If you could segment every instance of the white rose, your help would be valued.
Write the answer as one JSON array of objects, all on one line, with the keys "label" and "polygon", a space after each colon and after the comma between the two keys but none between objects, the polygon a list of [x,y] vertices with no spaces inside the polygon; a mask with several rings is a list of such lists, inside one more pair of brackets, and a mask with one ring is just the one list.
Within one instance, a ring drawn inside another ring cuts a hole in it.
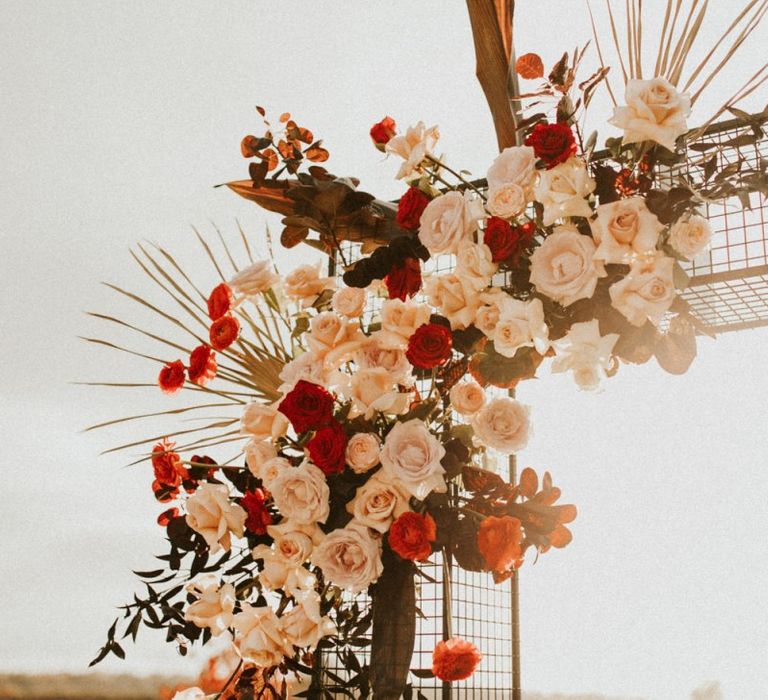
[{"label": "white rose", "polygon": [[439,309],[444,316],[449,320],[452,329],[463,329],[473,323],[479,306],[478,291],[455,273],[428,276],[424,288],[430,304]]},{"label": "white rose", "polygon": [[315,549],[312,556],[312,563],[320,568],[328,581],[354,594],[362,591],[379,578],[383,570],[381,558],[381,541],[372,537],[367,527],[353,521],[347,527],[331,531]]},{"label": "white rose", "polygon": [[[317,358],[324,358],[326,368],[337,366],[353,353],[364,339],[357,320],[351,321],[332,311],[320,313],[310,321],[310,331],[306,337],[310,349]],[[327,356],[333,351],[332,357]]]},{"label": "white rose", "polygon": [[486,397],[484,390],[475,380],[465,380],[454,385],[449,392],[450,404],[455,411],[464,416],[471,416],[481,409],[485,403]]},{"label": "white rose", "polygon": [[291,463],[287,458],[277,456],[266,460],[262,463],[256,476],[261,480],[263,485],[267,490],[271,490],[272,485],[276,478],[285,471],[289,471],[293,468]]},{"label": "white rose", "polygon": [[309,462],[305,461],[298,467],[284,470],[273,481],[270,488],[276,507],[283,516],[300,524],[311,524],[319,522],[325,522],[329,513],[329,498],[330,492],[323,473],[319,468]]},{"label": "white rose", "polygon": [[264,544],[253,547],[252,554],[253,559],[263,561],[263,568],[258,575],[259,582],[267,589],[272,591],[283,590],[288,596],[294,596],[308,590],[313,590],[317,581],[313,573],[294,561],[285,558],[281,553]]},{"label": "white rose", "polygon": [[323,358],[318,356],[312,352],[305,352],[284,365],[278,377],[282,382],[278,390],[284,394],[290,392],[295,386],[299,380],[303,380],[323,386],[328,387],[328,375]]},{"label": "white rose", "polygon": [[410,392],[401,392],[397,389],[390,373],[384,368],[374,368],[372,369],[360,369],[354,372],[351,378],[347,377],[342,385],[342,391],[346,397],[352,400],[353,405],[352,416],[362,414],[369,420],[376,411],[395,414],[400,414],[406,411],[410,402]]},{"label": "white rose", "polygon": [[258,667],[267,668],[279,665],[285,656],[291,657],[295,653],[282,628],[281,623],[274,610],[268,606],[262,606],[256,607],[244,602],[241,606],[243,611],[234,616],[235,638],[235,644],[244,659],[253,663]]},{"label": "white rose", "polygon": [[434,255],[455,252],[461,242],[470,238],[472,233],[477,230],[478,219],[482,217],[482,211],[471,194],[454,191],[450,191],[430,201],[421,216],[418,237],[422,244]]},{"label": "white rose", "polygon": [[529,407],[509,398],[504,397],[492,399],[473,417],[472,422],[475,435],[481,444],[505,454],[512,454],[521,450],[526,446],[530,432]]},{"label": "white rose", "polygon": [[367,301],[367,294],[365,288],[346,287],[342,287],[335,292],[332,299],[332,309],[337,313],[349,318],[357,318],[363,315]]},{"label": "white rose", "polygon": [[423,422],[418,419],[412,419],[404,422],[397,422],[386,436],[380,458],[384,474],[419,500],[424,500],[432,491],[445,492],[447,488],[444,478],[445,471],[441,463],[446,451],[443,446],[435,436],[431,434]]},{"label": "white rose", "polygon": [[596,318],[591,321],[573,324],[566,336],[554,343],[557,353],[552,363],[552,371],[556,373],[571,371],[578,386],[582,389],[591,390],[597,388],[601,379],[605,377],[611,361],[611,353],[615,344],[619,338],[619,334],[600,335],[599,323]]},{"label": "white rose", "polygon": [[642,254],[655,250],[660,234],[664,227],[648,209],[644,198],[637,196],[602,205],[597,208],[597,216],[591,224],[593,238],[598,245],[594,258],[605,263],[629,264],[636,254]]},{"label": "white rose", "polygon": [[397,299],[390,299],[383,302],[380,311],[382,328],[378,338],[382,346],[386,348],[407,348],[408,340],[418,327],[429,322],[431,311],[428,305],[411,300],[404,301]]},{"label": "white rose", "polygon": [[296,647],[302,648],[315,649],[321,638],[338,633],[336,626],[328,616],[322,616],[320,610],[320,597],[315,591],[308,591],[296,599],[296,603],[294,607],[282,616],[281,622],[283,631],[289,642]]},{"label": "white rose", "polygon": [[412,368],[403,349],[399,347],[388,347],[384,345],[385,340],[381,331],[377,331],[363,341],[358,348],[354,356],[354,361],[359,369],[371,369],[382,368],[386,370],[394,383],[402,385],[406,385],[412,383]]},{"label": "white rose", "polygon": [[187,511],[186,520],[190,528],[202,535],[209,547],[213,555],[222,549],[229,551],[231,544],[231,532],[238,537],[244,537],[244,525],[247,515],[244,509],[230,501],[227,485],[206,483],[199,487],[187,501]]},{"label": "white rose", "polygon": [[486,177],[489,189],[511,184],[518,185],[527,191],[532,188],[536,177],[536,170],[535,165],[536,159],[533,148],[525,146],[513,146],[505,149],[498,155],[487,172]]},{"label": "white rose", "polygon": [[494,263],[491,250],[487,245],[470,241],[463,241],[457,251],[455,274],[463,281],[466,286],[478,291],[486,288],[490,283],[492,277],[498,269],[498,264]]},{"label": "white rose", "polygon": [[439,138],[439,132],[437,126],[428,127],[420,120],[416,125],[408,128],[405,134],[391,138],[385,147],[385,151],[403,158],[404,161],[396,175],[396,179],[408,178],[414,171],[418,171],[425,158],[432,153]]},{"label": "white rose", "polygon": [[286,296],[300,302],[303,308],[310,307],[323,291],[335,289],[337,283],[333,277],[321,277],[321,262],[313,265],[309,264],[300,266],[287,275],[284,280],[284,292]]},{"label": "white rose", "polygon": [[543,205],[543,222],[546,227],[564,217],[572,217],[576,216],[589,218],[592,214],[592,210],[587,200],[588,196],[595,190],[596,183],[589,175],[583,160],[577,157],[573,157],[551,169],[541,171],[539,180],[535,188],[535,199]]},{"label": "white rose", "polygon": [[608,122],[624,130],[623,143],[637,143],[645,141],[654,141],[671,151],[675,150],[675,139],[687,131],[686,117],[691,113],[691,100],[687,93],[681,94],[665,78],[657,77],[650,80],[642,80],[632,79],[627,81],[625,96],[626,106],[616,107],[613,116]]},{"label": "white rose", "polygon": [[475,315],[474,325],[489,338],[492,338],[493,334],[504,304],[510,298],[508,294],[498,287],[494,287],[486,290],[479,295],[478,299],[481,305],[478,308]]},{"label": "white rose", "polygon": [[507,357],[513,357],[520,347],[533,347],[542,355],[549,349],[548,328],[544,319],[543,303],[537,297],[526,302],[509,297],[503,306],[492,336],[495,350],[500,354]]},{"label": "white rose", "polygon": [[348,466],[356,473],[360,474],[368,472],[380,462],[380,441],[377,435],[373,433],[357,433],[350,438],[346,447],[345,460]]},{"label": "white rose", "polygon": [[199,628],[209,627],[213,636],[218,636],[232,625],[234,607],[236,602],[235,587],[231,584],[220,585],[218,578],[213,574],[202,576],[196,581],[190,583],[186,586],[186,590],[198,599],[187,608],[184,616],[185,620],[193,622]]},{"label": "white rose", "polygon": [[523,187],[517,184],[511,183],[504,183],[488,189],[487,196],[487,205],[488,209],[492,215],[505,219],[511,219],[522,213],[525,209],[528,203],[528,198],[529,192]]},{"label": "white rose", "polygon": [[277,450],[270,441],[253,439],[247,444],[244,451],[245,453],[246,464],[250,472],[259,479],[260,475],[261,466],[267,461],[277,457]]},{"label": "white rose", "polygon": [[602,264],[594,260],[595,244],[591,238],[580,234],[574,225],[562,225],[557,227],[532,254],[530,280],[536,287],[538,291],[565,306],[569,305],[580,299],[589,298],[594,294],[598,278],[606,275]]},{"label": "white rose", "polygon": [[274,541],[274,549],[287,563],[299,566],[308,560],[315,545],[321,541],[324,535],[316,524],[307,525],[286,520],[277,525],[271,525],[267,526],[267,532]]},{"label": "white rose", "polygon": [[271,439],[273,440],[287,433],[288,419],[277,410],[277,404],[268,405],[257,402],[252,402],[245,407],[241,420],[241,432],[250,436],[257,441]]},{"label": "white rose", "polygon": [[355,497],[347,505],[347,511],[353,515],[355,520],[370,528],[383,534],[388,531],[392,522],[403,513],[408,511],[409,494],[397,485],[381,476],[379,472],[373,476],[362,486],[357,489]]},{"label": "white rose", "polygon": [[264,260],[257,261],[250,266],[242,270],[232,277],[228,283],[231,288],[237,293],[249,296],[255,296],[259,293],[268,291],[280,278],[275,272],[271,261]]},{"label": "white rose", "polygon": [[206,695],[199,687],[192,687],[176,692],[171,700],[206,700]]},{"label": "white rose", "polygon": [[687,218],[678,221],[670,228],[669,243],[677,253],[690,260],[706,250],[709,245],[712,233],[710,225],[704,217],[697,215],[693,215]]},{"label": "white rose", "polygon": [[673,275],[674,260],[657,250],[655,253],[640,257],[633,261],[626,277],[612,285],[609,290],[612,305],[634,325],[641,326],[649,319],[657,326],[675,298]]}]

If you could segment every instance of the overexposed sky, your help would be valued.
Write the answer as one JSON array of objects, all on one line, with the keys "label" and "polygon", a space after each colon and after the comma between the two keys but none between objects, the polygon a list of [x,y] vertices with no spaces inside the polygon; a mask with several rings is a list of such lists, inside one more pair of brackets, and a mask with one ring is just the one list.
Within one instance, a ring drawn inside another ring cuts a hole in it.
[{"label": "overexposed sky", "polygon": [[[3,479],[0,500],[0,671],[81,671],[102,643],[115,606],[130,598],[134,569],[152,568],[152,554],[165,550],[148,465],[126,469],[127,456],[97,456],[100,451],[154,430],[152,424],[81,434],[82,427],[110,418],[173,407],[178,400],[155,391],[90,389],[69,384],[77,380],[154,381],[155,365],[86,346],[76,335],[108,335],[153,354],[148,340],[112,332],[81,312],[95,309],[131,319],[143,316],[98,283],[107,280],[160,300],[128,254],[137,241],[152,240],[176,252],[205,288],[218,282],[191,233],[191,225],[211,234],[213,221],[234,241],[237,218],[255,243],[263,239],[265,217],[250,204],[214,184],[247,176],[238,141],[260,127],[254,105],[263,104],[275,118],[285,110],[325,140],[333,173],[360,176],[362,188],[388,199],[400,195],[394,167],[370,146],[369,126],[388,113],[403,127],[420,119],[439,124],[449,162],[481,176],[495,155],[495,136],[476,77],[465,4],[459,0],[367,2],[12,2],[0,0],[0,266],[4,371],[0,424]],[[569,377],[548,375],[520,387],[519,398],[532,405],[535,435],[520,462],[552,472],[567,501],[580,506],[572,545],[522,570],[523,679],[526,690],[599,693],[674,700],[708,680],[720,680],[726,699],[758,700],[768,693],[768,508],[768,434],[765,429],[767,329],[700,342],[700,356],[685,377],[670,377],[654,364],[624,368],[596,394],[578,392]],[[580,0],[522,0],[517,2],[517,52],[539,51],[548,66],[592,35]],[[145,628],[123,664],[112,659],[100,668],[141,672],[198,670]],[[767,31],[763,28],[691,120],[698,122],[766,58]],[[702,47],[710,45],[735,3],[714,0]],[[658,24],[662,0],[647,1],[646,35]],[[593,127],[608,117],[608,101],[600,96],[591,113]],[[284,270],[306,253],[297,249],[279,256]],[[765,91],[746,106],[763,107]]]}]

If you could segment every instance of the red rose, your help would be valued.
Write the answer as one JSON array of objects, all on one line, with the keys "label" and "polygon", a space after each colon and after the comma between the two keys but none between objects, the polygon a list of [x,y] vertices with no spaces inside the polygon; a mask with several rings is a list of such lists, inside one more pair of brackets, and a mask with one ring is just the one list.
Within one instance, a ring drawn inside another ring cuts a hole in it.
[{"label": "red rose", "polygon": [[518,568],[522,562],[522,532],[520,520],[511,516],[496,517],[491,516],[484,519],[480,524],[478,535],[478,548],[484,559],[489,570],[498,573],[503,573]]},{"label": "red rose", "polygon": [[213,348],[218,351],[222,351],[229,347],[236,340],[239,335],[240,329],[239,321],[233,316],[228,314],[214,321],[210,328],[209,335],[210,343]]},{"label": "red rose", "polygon": [[533,148],[536,157],[544,161],[548,169],[566,161],[575,154],[577,149],[573,133],[566,123],[559,122],[554,124],[538,123],[525,141],[525,145]]},{"label": "red rose", "polygon": [[190,355],[189,366],[188,372],[190,381],[201,386],[205,385],[216,376],[217,369],[217,365],[214,352],[208,345],[201,345],[194,349]]},{"label": "red rose", "polygon": [[398,298],[405,302],[407,297],[415,295],[421,289],[422,279],[420,261],[416,258],[410,257],[406,257],[401,265],[394,265],[384,279],[390,299]]},{"label": "red rose", "polygon": [[383,148],[396,133],[396,123],[391,117],[387,116],[379,122],[373,125],[370,131],[370,135],[375,145],[381,150],[383,150]]},{"label": "red rose", "polygon": [[417,187],[410,187],[404,195],[399,200],[396,220],[399,225],[404,228],[413,230],[419,227],[421,215],[430,201],[429,197]]},{"label": "red rose", "polygon": [[437,678],[448,682],[465,680],[473,674],[482,659],[482,655],[472,643],[458,637],[454,637],[438,643],[433,652],[433,660],[432,671]]},{"label": "red rose", "polygon": [[423,515],[413,512],[406,512],[397,518],[391,526],[388,535],[388,541],[392,550],[404,559],[414,561],[424,561],[429,557],[432,551],[432,544],[436,539],[437,535],[436,524],[433,518],[427,513]]},{"label": "red rose", "polygon": [[213,289],[207,301],[208,313],[211,320],[214,321],[229,313],[233,307],[234,297],[232,290],[226,283],[222,283]]},{"label": "red rose", "polygon": [[272,517],[267,508],[265,503],[266,497],[263,489],[257,489],[254,491],[247,491],[239,504],[246,510],[247,516],[245,523],[245,528],[254,534],[259,535],[264,535],[267,531],[267,526],[272,525]]},{"label": "red rose", "polygon": [[452,342],[452,335],[450,329],[440,324],[432,323],[420,325],[409,339],[406,357],[413,366],[422,369],[431,369],[445,364],[451,358]]},{"label": "red rose", "polygon": [[311,461],[327,475],[343,471],[345,466],[345,454],[348,438],[342,425],[334,420],[330,425],[320,428],[307,444]]},{"label": "red rose", "polygon": [[295,431],[299,433],[315,430],[330,424],[332,420],[334,399],[332,395],[323,387],[305,380],[299,380],[294,388],[286,395],[278,406],[278,410],[286,416],[291,423]]},{"label": "red rose", "polygon": [[509,260],[515,266],[519,261],[519,257],[532,240],[535,233],[535,224],[529,222],[523,225],[512,227],[506,220],[492,216],[486,220],[486,227],[483,234],[483,241],[491,250],[493,262],[501,263]]},{"label": "red rose", "polygon": [[165,394],[172,394],[177,392],[183,387],[185,380],[185,368],[182,360],[178,360],[167,364],[160,370],[157,381],[160,388]]}]

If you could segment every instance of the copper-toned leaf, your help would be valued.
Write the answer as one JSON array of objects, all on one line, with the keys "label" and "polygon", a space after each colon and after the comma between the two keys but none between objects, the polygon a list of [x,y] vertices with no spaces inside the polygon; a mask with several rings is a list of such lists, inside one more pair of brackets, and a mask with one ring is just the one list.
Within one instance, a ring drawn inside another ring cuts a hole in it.
[{"label": "copper-toned leaf", "polygon": [[241,149],[241,154],[246,158],[254,157],[257,149],[255,145],[259,142],[256,136],[250,135],[246,135],[242,140],[240,145]]},{"label": "copper-toned leaf", "polygon": [[287,248],[291,248],[294,247],[306,239],[309,233],[309,229],[305,227],[286,226],[283,230],[280,240],[282,245]]},{"label": "copper-toned leaf", "polygon": [[290,160],[301,160],[302,156],[300,150],[292,143],[291,143],[282,139],[278,143],[278,150],[283,159],[287,161]]},{"label": "copper-toned leaf", "polygon": [[279,120],[282,124],[283,123],[287,122],[290,118],[291,114],[287,112],[280,114]]},{"label": "copper-toned leaf", "polygon": [[535,471],[531,467],[527,467],[522,470],[519,481],[520,492],[525,498],[530,499],[535,495],[538,489],[538,477]]},{"label": "copper-toned leaf", "polygon": [[557,487],[552,487],[548,489],[544,489],[537,494],[534,499],[538,503],[544,505],[551,505],[557,501],[561,494],[561,490]]},{"label": "copper-toned leaf", "polygon": [[542,482],[542,489],[546,491],[553,489],[553,484],[552,477],[549,471],[545,471]]},{"label": "copper-toned leaf", "polygon": [[572,540],[572,534],[568,528],[562,525],[560,525],[548,535],[550,545],[556,548],[563,548],[569,544]]},{"label": "copper-toned leaf", "polygon": [[285,196],[286,181],[266,181],[262,187],[255,187],[251,179],[226,183],[226,186],[239,195],[254,202],[265,209],[285,216],[293,213],[296,205],[295,201]]},{"label": "copper-toned leaf", "polygon": [[305,151],[305,155],[310,161],[315,162],[324,162],[328,160],[329,156],[329,152],[322,147],[317,145],[313,145]]},{"label": "copper-toned leaf", "polygon": [[265,109],[264,108],[260,106],[256,106],[256,109],[259,114],[263,117],[265,117],[266,113]]},{"label": "copper-toned leaf", "polygon": [[564,504],[556,507],[558,522],[562,524],[566,524],[573,521],[577,516],[577,509],[575,505],[569,504]]},{"label": "copper-toned leaf", "polygon": [[534,53],[526,53],[517,59],[515,68],[519,76],[525,79],[538,79],[544,77],[544,65],[542,60],[538,54]]},{"label": "copper-toned leaf", "polygon": [[314,137],[311,131],[303,127],[298,126],[293,120],[287,122],[286,127],[286,136],[289,141],[300,141],[308,145],[313,143]]},{"label": "copper-toned leaf", "polygon": [[504,482],[498,474],[488,470],[469,465],[465,465],[462,471],[462,478],[464,486],[469,492],[487,492],[504,485]]},{"label": "copper-toned leaf", "polygon": [[249,167],[249,174],[253,183],[254,187],[261,187],[268,172],[268,165],[266,161],[259,161],[258,163],[252,162]]},{"label": "copper-toned leaf", "polygon": [[311,176],[320,181],[329,181],[335,179],[335,176],[329,173],[324,167],[314,165],[307,168]]},{"label": "copper-toned leaf", "polygon": [[268,148],[256,154],[256,155],[267,163],[268,171],[272,171],[277,167],[279,163],[279,159],[277,154],[274,149]]}]

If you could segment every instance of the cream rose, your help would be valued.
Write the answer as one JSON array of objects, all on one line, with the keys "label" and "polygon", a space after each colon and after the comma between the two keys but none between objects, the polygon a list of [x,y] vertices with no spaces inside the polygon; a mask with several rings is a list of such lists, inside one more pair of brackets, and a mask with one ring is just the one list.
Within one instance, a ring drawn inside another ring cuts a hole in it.
[{"label": "cream rose", "polygon": [[315,545],[321,541],[324,535],[316,524],[300,524],[290,520],[286,520],[276,525],[267,526],[267,532],[274,541],[274,551],[282,557],[287,563],[298,566],[307,561]]},{"label": "cream rose", "polygon": [[199,487],[187,501],[187,510],[186,521],[190,528],[202,535],[209,547],[212,555],[223,549],[229,551],[231,544],[231,534],[233,533],[238,537],[244,537],[244,526],[247,515],[244,509],[230,501],[229,491],[226,485],[206,483]]},{"label": "cream rose", "polygon": [[532,188],[536,177],[535,158],[534,150],[526,146],[513,146],[505,149],[498,155],[487,172],[486,177],[489,189],[511,184],[518,185],[527,191]]},{"label": "cream rose", "polygon": [[493,287],[484,291],[477,297],[480,304],[475,314],[474,325],[489,338],[492,337],[504,304],[509,299],[509,295],[501,289],[497,287]]},{"label": "cream rose", "polygon": [[592,211],[587,199],[595,189],[596,183],[589,175],[583,160],[577,157],[573,157],[549,170],[540,171],[539,180],[534,190],[535,199],[543,205],[543,222],[545,226],[551,225],[559,219],[566,217],[591,217]]},{"label": "cream rose", "polygon": [[479,305],[477,290],[455,273],[432,275],[425,280],[424,290],[430,304],[438,308],[441,312],[450,322],[452,329],[464,329],[474,321]]},{"label": "cream rose", "polygon": [[325,522],[329,513],[329,489],[322,471],[310,462],[305,461],[299,467],[283,470],[273,481],[270,488],[276,507],[284,517],[300,524],[313,524],[319,522]]},{"label": "cream rose", "polygon": [[627,81],[625,96],[626,106],[616,107],[609,123],[624,130],[623,143],[637,143],[645,141],[654,141],[671,151],[675,150],[675,139],[687,131],[686,119],[691,110],[691,100],[687,93],[680,94],[665,78],[657,77],[650,80],[642,80],[632,79]]},{"label": "cream rose", "polygon": [[281,621],[283,632],[290,643],[296,647],[301,648],[315,649],[321,638],[338,633],[336,626],[328,616],[322,616],[320,609],[320,597],[315,591],[308,591],[296,599],[296,604],[292,609],[283,615]]},{"label": "cream rose", "polygon": [[410,392],[401,392],[397,389],[390,373],[384,368],[359,369],[350,377],[345,377],[345,382],[341,388],[346,397],[351,399],[353,404],[352,416],[362,414],[369,420],[376,411],[395,414],[399,414],[406,411],[410,402]]},{"label": "cream rose", "polygon": [[487,205],[488,209],[492,215],[505,219],[511,219],[522,213],[525,209],[529,200],[529,192],[523,187],[517,184],[511,183],[506,183],[489,188],[487,194]]},{"label": "cream rose", "polygon": [[287,418],[277,410],[277,404],[268,405],[256,402],[252,402],[245,407],[241,420],[241,433],[252,436],[255,441],[275,439],[287,433],[288,422]]},{"label": "cream rose", "polygon": [[693,215],[687,218],[678,221],[670,228],[669,243],[675,251],[690,261],[709,247],[712,232],[710,225],[704,217],[697,215]]},{"label": "cream rose", "polygon": [[261,480],[263,485],[267,490],[271,490],[272,485],[275,480],[280,474],[293,468],[291,462],[286,458],[278,456],[267,460],[262,463],[256,476]]},{"label": "cream rose", "polygon": [[346,287],[342,287],[334,293],[331,304],[334,311],[339,314],[348,318],[357,318],[363,315],[367,301],[367,294],[365,288]]},{"label": "cream rose", "polygon": [[293,389],[298,381],[302,379],[319,385],[328,387],[328,383],[329,375],[322,357],[318,357],[314,352],[305,352],[284,365],[278,377],[282,382],[278,390],[284,394],[287,393]]},{"label": "cream rose", "polygon": [[602,263],[594,261],[595,245],[591,238],[580,234],[574,225],[562,225],[557,227],[532,254],[530,280],[539,292],[566,306],[580,299],[589,298],[594,294],[598,278],[606,275]]},{"label": "cream rose", "polygon": [[373,433],[357,433],[350,438],[346,447],[345,460],[348,466],[356,473],[360,474],[368,472],[379,463],[381,446],[380,441],[377,435]]},{"label": "cream rose", "polygon": [[408,510],[409,494],[394,483],[376,473],[362,486],[357,489],[355,497],[347,505],[347,511],[353,515],[356,521],[383,534],[388,531],[392,522],[403,513]]},{"label": "cream rose", "polygon": [[412,368],[403,349],[399,347],[385,347],[381,330],[372,334],[361,343],[354,355],[354,361],[359,369],[373,369],[382,368],[386,370],[394,383],[404,385],[412,382]]},{"label": "cream rose", "polygon": [[608,289],[612,305],[634,325],[642,326],[648,319],[657,326],[675,298],[673,275],[674,260],[657,250],[655,253],[640,257],[633,261],[626,277],[615,283]]},{"label": "cream rose", "polygon": [[424,500],[432,491],[445,492],[447,488],[444,478],[445,470],[440,462],[445,454],[445,449],[438,439],[432,435],[422,421],[416,418],[403,422],[397,422],[386,436],[381,454],[382,470],[386,476],[419,500]]},{"label": "cream rose", "polygon": [[664,227],[648,209],[643,197],[637,196],[598,206],[596,218],[591,222],[592,234],[597,246],[594,259],[606,263],[629,264],[635,255],[646,253],[655,249],[661,233]]},{"label": "cream rose", "polygon": [[[310,321],[310,331],[306,337],[310,349],[317,358],[325,358],[326,369],[329,365],[336,366],[355,351],[364,338],[357,320],[349,320],[332,311],[320,313]],[[328,355],[333,351],[333,357],[329,359]]]},{"label": "cream rose", "polygon": [[481,444],[505,454],[512,454],[521,450],[526,446],[530,432],[529,407],[509,398],[494,398],[484,406],[473,418],[471,423],[474,429],[475,436]]},{"label": "cream rose", "polygon": [[479,291],[485,289],[490,283],[492,277],[498,269],[498,264],[494,263],[491,250],[487,245],[470,241],[463,241],[457,251],[455,273],[463,282],[466,287]]},{"label": "cream rose", "polygon": [[458,413],[464,416],[469,416],[473,415],[482,408],[486,400],[486,396],[482,387],[475,380],[465,380],[454,385],[450,390],[449,395],[451,407]]},{"label": "cream rose", "polygon": [[190,583],[186,586],[186,590],[198,599],[185,610],[184,620],[193,622],[197,627],[210,629],[213,636],[218,636],[232,625],[234,607],[236,602],[236,593],[233,584],[225,584],[221,586],[217,577],[212,574],[202,576],[196,581]]},{"label": "cream rose", "polygon": [[619,334],[600,335],[599,323],[596,318],[589,322],[575,323],[569,330],[565,337],[553,343],[557,353],[552,363],[552,372],[557,373],[571,371],[576,382],[581,389],[591,390],[597,388],[601,379],[606,377],[606,372],[610,367],[612,350],[619,338]]},{"label": "cream rose", "polygon": [[354,594],[362,591],[379,578],[383,570],[381,558],[381,541],[372,537],[367,527],[353,521],[347,527],[331,531],[315,549],[312,556],[312,563],[320,568],[328,581]]},{"label": "cream rose", "polygon": [[260,477],[260,471],[263,464],[270,459],[277,457],[277,451],[272,442],[265,440],[258,440],[254,439],[247,444],[244,451],[245,453],[246,464],[250,472],[259,479]]},{"label": "cream rose", "polygon": [[502,311],[495,326],[492,336],[496,352],[507,357],[514,357],[518,349],[522,347],[534,347],[536,351],[543,355],[549,347],[549,332],[544,317],[543,303],[537,297],[526,302],[509,297],[503,304]]},{"label": "cream rose", "polygon": [[234,616],[235,644],[243,658],[259,667],[266,668],[272,667],[280,664],[285,656],[291,657],[294,653],[293,648],[282,629],[281,623],[274,610],[269,606],[263,606],[255,607],[247,603],[241,603],[242,611]]},{"label": "cream rose", "polygon": [[432,255],[455,252],[462,241],[470,239],[472,233],[477,230],[477,224],[482,215],[482,208],[471,194],[454,191],[450,191],[430,201],[421,216],[418,235],[419,239]]},{"label": "cream rose", "polygon": [[419,171],[422,163],[427,156],[431,154],[435,147],[439,138],[438,126],[427,128],[423,122],[419,121],[416,125],[408,128],[405,134],[393,137],[385,146],[385,152],[401,157],[404,161],[396,175],[396,179],[408,178],[414,171]]},{"label": "cream rose", "polygon": [[265,292],[272,288],[280,278],[275,272],[271,261],[261,260],[263,261],[257,261],[250,266],[242,270],[232,277],[228,283],[229,285],[236,293],[248,296],[255,296],[260,293]]},{"label": "cream rose", "polygon": [[418,327],[428,322],[431,314],[429,306],[411,299],[404,301],[397,299],[390,299],[383,302],[380,311],[382,328],[378,336],[380,344],[385,348],[407,348],[408,340]]},{"label": "cream rose", "polygon": [[321,277],[321,261],[316,264],[308,264],[297,267],[284,278],[284,292],[287,297],[300,302],[303,308],[310,306],[326,290],[336,289],[336,282],[334,277]]},{"label": "cream rose", "polygon": [[259,560],[263,561],[263,567],[258,576],[260,583],[267,589],[273,591],[282,590],[291,597],[308,590],[313,590],[316,584],[316,578],[312,572],[291,560],[285,558],[280,551],[277,551],[266,545],[258,545],[252,549],[252,556],[254,560]]}]

